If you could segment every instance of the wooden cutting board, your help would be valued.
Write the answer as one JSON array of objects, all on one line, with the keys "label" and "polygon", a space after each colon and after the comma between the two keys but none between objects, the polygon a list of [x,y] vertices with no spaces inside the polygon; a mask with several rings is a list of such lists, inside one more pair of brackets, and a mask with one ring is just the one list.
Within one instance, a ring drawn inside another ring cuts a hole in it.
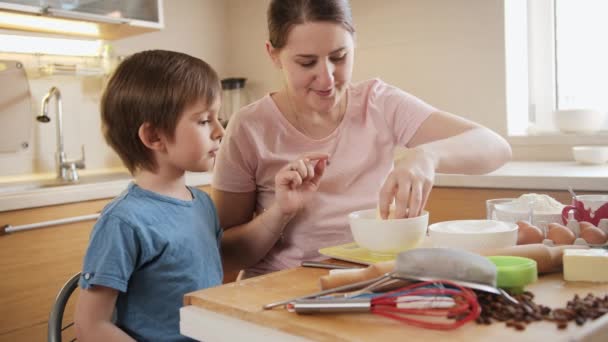
[{"label": "wooden cutting board", "polygon": [[[581,327],[571,322],[566,330],[558,330],[555,324],[547,322],[536,322],[529,325],[524,332],[505,327],[504,323],[495,323],[489,326],[478,325],[472,322],[458,329],[451,331],[433,331],[406,325],[389,319],[370,314],[334,314],[300,315],[289,312],[281,307],[266,311],[261,308],[266,304],[316,292],[319,288],[318,281],[319,277],[327,274],[328,270],[307,268],[295,268],[191,293],[185,296],[185,305],[192,305],[231,317],[313,340],[322,341],[402,341],[406,339],[413,341],[529,341],[565,341],[575,339],[600,327],[608,330],[608,315]],[[535,302],[556,308],[565,306],[566,302],[576,294],[585,295],[590,292],[604,295],[608,293],[608,284],[576,283],[565,283],[560,273],[542,277],[527,288],[536,295]],[[201,320],[200,325],[204,326],[205,322]]]},{"label": "wooden cutting board", "polygon": [[23,64],[21,62],[8,60],[0,60],[0,95],[0,153],[12,152],[16,152],[28,147],[30,143],[32,125],[35,119],[34,113],[32,112],[31,97],[29,85]]}]

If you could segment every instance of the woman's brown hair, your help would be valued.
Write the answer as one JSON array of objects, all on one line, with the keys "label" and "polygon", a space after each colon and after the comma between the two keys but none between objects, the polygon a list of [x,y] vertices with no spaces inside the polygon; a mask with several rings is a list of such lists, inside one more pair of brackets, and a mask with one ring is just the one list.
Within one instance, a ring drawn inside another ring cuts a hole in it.
[{"label": "woman's brown hair", "polygon": [[267,14],[267,18],[269,34],[269,40],[273,47],[279,49],[285,46],[289,32],[294,25],[301,24],[308,22],[332,22],[342,25],[350,34],[355,34],[350,6],[348,0],[272,0],[268,8]]},{"label": "woman's brown hair", "polygon": [[103,134],[108,144],[114,149],[131,173],[140,168],[154,170],[156,166],[152,151],[143,144],[138,135],[139,128],[142,124],[147,123],[172,139],[179,119],[186,107],[203,98],[209,108],[220,95],[220,88],[218,75],[208,64],[197,58],[178,52],[159,50],[150,50],[137,53],[125,59],[117,68],[110,79],[102,97],[100,107]]}]

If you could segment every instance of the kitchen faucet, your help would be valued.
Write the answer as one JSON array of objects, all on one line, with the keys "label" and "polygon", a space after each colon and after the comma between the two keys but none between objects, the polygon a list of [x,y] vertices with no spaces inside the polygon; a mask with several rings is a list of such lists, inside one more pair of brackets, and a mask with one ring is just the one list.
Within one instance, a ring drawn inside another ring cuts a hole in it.
[{"label": "kitchen faucet", "polygon": [[41,105],[41,114],[35,118],[40,122],[47,123],[51,120],[48,114],[49,101],[52,97],[56,97],[56,128],[56,139],[57,147],[55,157],[57,172],[57,177],[64,181],[73,182],[77,181],[79,177],[76,169],[85,169],[85,163],[84,144],[81,148],[82,152],[82,158],[78,160],[68,160],[64,150],[62,120],[62,108],[61,95],[60,91],[57,87],[53,86],[43,98]]}]

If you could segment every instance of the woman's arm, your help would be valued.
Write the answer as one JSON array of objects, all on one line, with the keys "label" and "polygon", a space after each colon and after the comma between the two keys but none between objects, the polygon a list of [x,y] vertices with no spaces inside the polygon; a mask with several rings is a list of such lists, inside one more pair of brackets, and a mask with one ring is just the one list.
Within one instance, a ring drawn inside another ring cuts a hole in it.
[{"label": "woman's arm", "polygon": [[433,157],[437,172],[446,173],[473,174],[481,174],[493,171],[511,159],[511,148],[505,139],[491,130],[468,120],[446,112],[437,112],[430,115],[421,125],[407,147],[417,147]]},{"label": "woman's arm", "polygon": [[254,265],[266,255],[281,236],[284,228],[297,213],[304,208],[306,204],[317,190],[324,172],[329,155],[322,153],[308,153],[283,167],[275,176],[275,203],[253,218],[256,205],[256,192],[238,193],[228,192],[212,189],[212,198],[217,209],[220,223],[224,231],[222,239],[222,253],[223,265],[226,272],[230,272]]},{"label": "woman's arm", "polygon": [[511,158],[511,149],[509,145],[501,136],[482,126],[449,113],[441,112],[434,112],[420,126],[406,148],[397,148],[395,152],[395,166],[380,190],[379,203],[380,214],[383,219],[388,217],[390,204],[394,199],[396,204],[395,217],[413,217],[419,215],[425,206],[434,183],[435,172],[466,174],[483,174],[494,170],[501,166]]},{"label": "woman's arm", "polygon": [[111,322],[116,302],[118,291],[104,286],[95,286],[88,289],[81,289],[76,306],[75,319],[75,328],[78,341],[98,341],[102,342],[109,341],[136,341]]},{"label": "woman's arm", "polygon": [[285,226],[290,221],[292,216],[282,214],[278,208],[276,203],[262,213],[254,217],[256,196],[255,192],[240,193],[226,192],[213,188],[211,195],[218,212],[220,223],[224,230],[221,244],[224,272],[230,272],[249,267],[257,263],[272,247],[280,237]]}]

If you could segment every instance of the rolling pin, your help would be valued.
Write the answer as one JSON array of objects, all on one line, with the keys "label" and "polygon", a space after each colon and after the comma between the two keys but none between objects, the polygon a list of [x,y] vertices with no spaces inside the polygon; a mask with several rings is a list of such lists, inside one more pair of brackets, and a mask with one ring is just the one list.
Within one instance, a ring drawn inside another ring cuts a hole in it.
[{"label": "rolling pin", "polygon": [[[539,274],[555,272],[560,272],[562,265],[562,258],[564,249],[588,249],[588,246],[576,245],[565,245],[552,247],[542,244],[528,244],[496,249],[486,250],[479,253],[484,256],[494,256],[498,255],[505,256],[516,256],[529,258],[537,261],[537,269]],[[358,269],[332,271],[329,275],[320,277],[320,286],[323,290],[333,288],[344,285],[371,279],[393,271],[395,267],[395,260],[378,263],[371,265],[366,268]]]},{"label": "rolling pin", "polygon": [[376,263],[364,268],[357,268],[346,270],[332,270],[328,275],[320,277],[320,287],[322,290],[335,288],[340,286],[376,278],[386,273],[394,271],[395,265],[395,260],[390,260]]},{"label": "rolling pin", "polygon": [[514,256],[530,258],[537,262],[537,269],[539,274],[557,272],[561,271],[562,267],[562,263],[563,251],[566,249],[588,249],[588,246],[580,245],[564,245],[552,247],[542,244],[528,244],[526,245],[522,245],[482,251],[479,254],[486,256],[494,256],[498,255],[503,256]]}]

